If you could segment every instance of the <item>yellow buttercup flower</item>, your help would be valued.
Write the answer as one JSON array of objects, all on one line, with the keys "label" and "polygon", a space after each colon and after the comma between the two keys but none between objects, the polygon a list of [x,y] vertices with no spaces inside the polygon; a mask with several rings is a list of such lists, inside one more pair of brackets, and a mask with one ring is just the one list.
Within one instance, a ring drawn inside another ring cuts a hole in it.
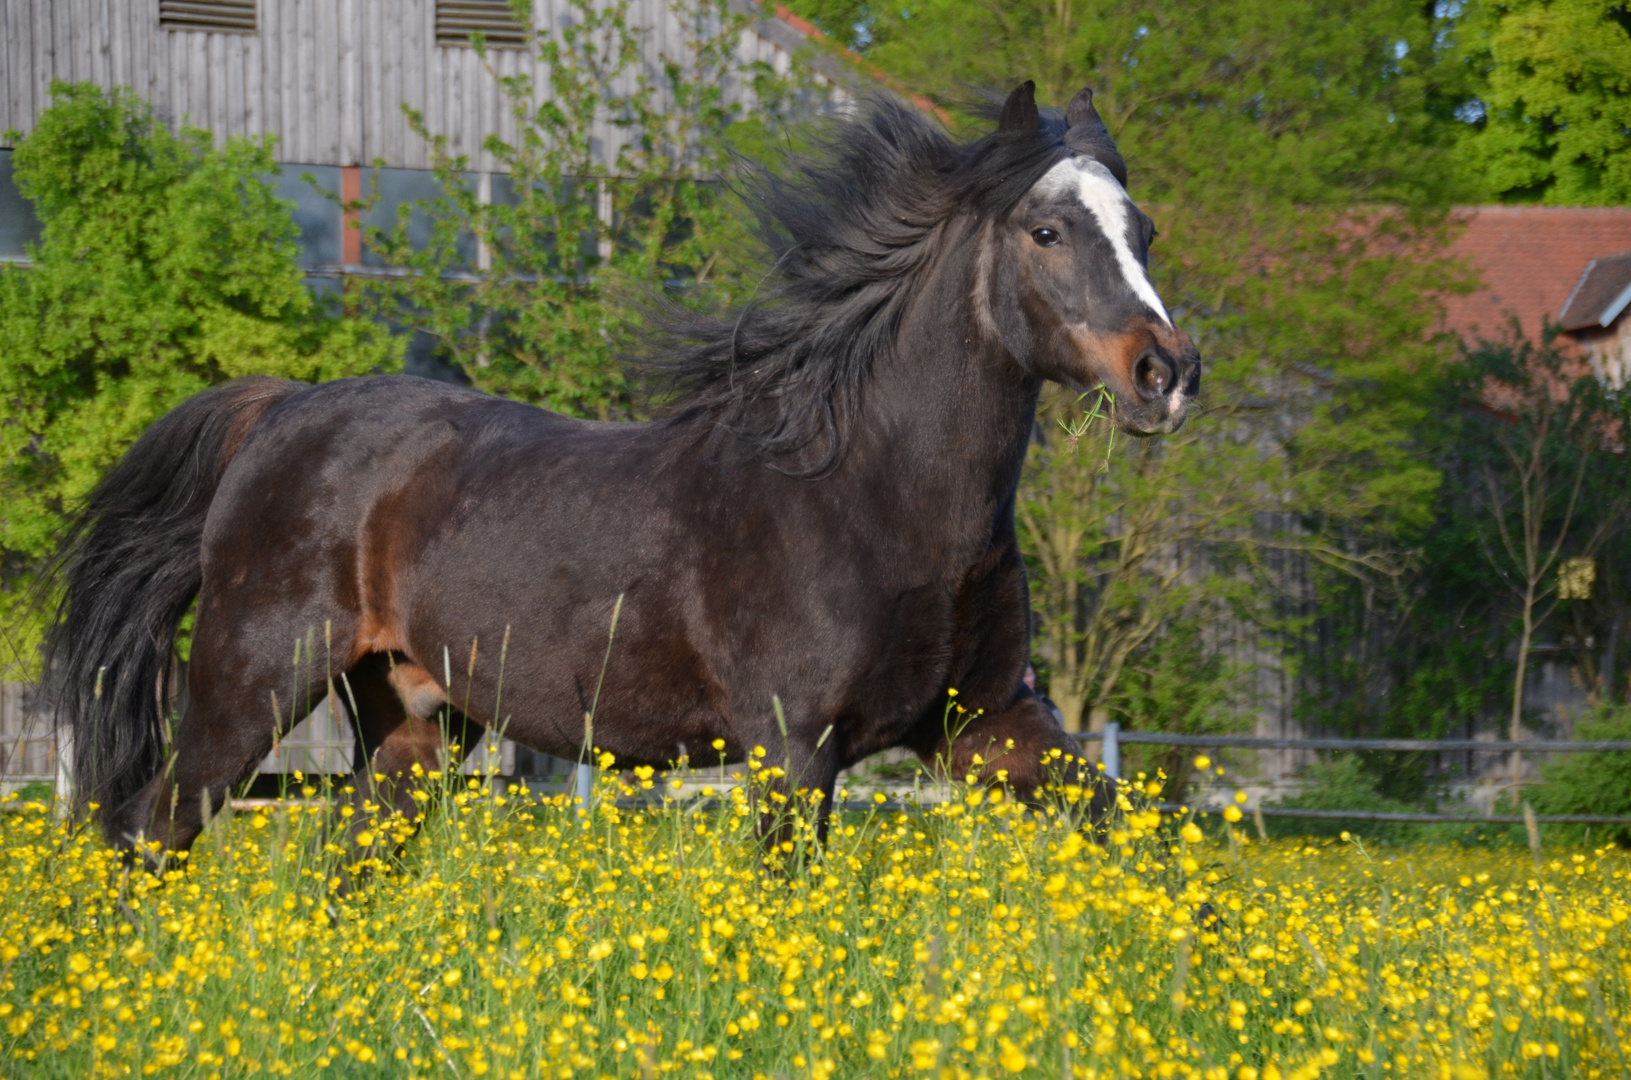
[{"label": "yellow buttercup flower", "polygon": [[[624,797],[629,774],[668,797],[684,769],[609,774],[588,806],[556,787],[531,792],[447,775],[408,819],[341,787],[357,840],[393,846],[363,874],[347,833],[330,831],[325,809],[298,805],[218,818],[192,851],[154,876],[132,871],[90,831],[56,821],[47,801],[0,817],[0,1073],[84,1077],[347,1073],[389,1061],[393,1075],[769,1077],[974,1077],[1075,1075],[1284,1080],[1355,1076],[1493,1077],[1616,1076],[1615,1041],[1631,1023],[1631,856],[1612,846],[1586,848],[1544,826],[1541,855],[1503,839],[1359,845],[1328,837],[1260,840],[1163,812],[1148,791],[1160,774],[1116,787],[1118,813],[1098,830],[1064,788],[1036,809],[1004,790],[935,773],[884,772],[900,803],[837,801],[823,844],[817,833],[827,793],[796,790],[797,762],[728,778],[710,769],[711,796],[649,803]],[[1244,816],[1234,800],[1221,813],[1233,825]]]}]

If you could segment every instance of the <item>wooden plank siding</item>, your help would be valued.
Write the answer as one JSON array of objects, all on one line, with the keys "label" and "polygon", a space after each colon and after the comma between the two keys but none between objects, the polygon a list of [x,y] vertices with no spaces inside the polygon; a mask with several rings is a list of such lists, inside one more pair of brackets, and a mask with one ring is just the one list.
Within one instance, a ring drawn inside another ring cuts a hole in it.
[{"label": "wooden plank siding", "polygon": [[[547,91],[542,66],[530,50],[490,49],[485,66],[470,47],[436,44],[434,0],[260,0],[255,34],[160,29],[157,0],[3,0],[0,17],[0,130],[28,131],[48,102],[53,79],[128,87],[149,100],[162,120],[208,128],[216,137],[273,135],[280,161],[339,166],[367,165],[379,160],[392,167],[429,168],[427,145],[407,126],[403,105],[422,111],[431,131],[448,134],[453,153],[469,154],[476,171],[495,171],[499,164],[481,149],[489,134],[513,142],[516,126],[493,75],[531,75],[540,94]],[[664,58],[683,54],[686,31],[666,0],[633,0],[630,23],[646,29],[646,73],[660,77]],[[741,57],[787,72],[806,35],[786,21],[770,17],[742,34]],[[563,0],[537,0],[533,13],[540,26],[556,26],[571,10]],[[621,133],[610,123],[600,122],[593,133],[602,152],[615,153]]]}]

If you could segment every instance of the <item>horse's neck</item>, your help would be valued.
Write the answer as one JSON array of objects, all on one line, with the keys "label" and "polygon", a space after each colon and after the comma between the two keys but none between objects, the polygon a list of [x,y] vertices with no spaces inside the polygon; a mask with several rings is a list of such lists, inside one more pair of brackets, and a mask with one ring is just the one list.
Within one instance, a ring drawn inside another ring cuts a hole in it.
[{"label": "horse's neck", "polygon": [[924,542],[950,560],[982,557],[993,535],[1006,524],[1034,420],[1039,383],[1028,377],[991,342],[983,341],[972,314],[972,275],[951,268],[926,290],[903,320],[897,353],[871,373],[846,471],[871,491],[868,506],[885,505],[903,540]]}]

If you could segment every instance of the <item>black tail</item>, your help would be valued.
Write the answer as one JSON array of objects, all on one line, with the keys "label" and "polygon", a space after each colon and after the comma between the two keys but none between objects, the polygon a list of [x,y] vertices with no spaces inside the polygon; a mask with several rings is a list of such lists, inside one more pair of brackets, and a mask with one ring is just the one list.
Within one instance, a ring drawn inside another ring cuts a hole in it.
[{"label": "black tail", "polygon": [[60,586],[61,598],[45,644],[45,674],[58,725],[70,731],[76,806],[95,802],[103,823],[162,768],[170,700],[169,671],[177,630],[201,586],[201,541],[206,515],[224,470],[251,429],[266,411],[303,387],[301,383],[251,377],[198,394],[157,421],[89,495],[69,529],[45,586]]}]

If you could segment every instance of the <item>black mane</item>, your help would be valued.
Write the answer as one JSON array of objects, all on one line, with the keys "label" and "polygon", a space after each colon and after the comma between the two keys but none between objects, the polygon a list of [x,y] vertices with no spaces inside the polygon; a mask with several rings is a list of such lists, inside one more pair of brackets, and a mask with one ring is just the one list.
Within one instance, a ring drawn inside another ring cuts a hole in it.
[{"label": "black mane", "polygon": [[920,282],[954,239],[945,227],[960,214],[977,221],[1006,216],[1049,168],[1066,155],[1063,123],[1054,121],[1028,132],[997,132],[971,142],[956,143],[928,117],[890,98],[869,101],[862,116],[841,125],[820,156],[794,162],[791,180],[760,176],[752,193],[772,265],[762,295],[722,318],[693,317],[672,328],[673,347],[643,362],[680,388],[682,407],[674,421],[700,420],[732,435],[780,471],[806,477],[825,475],[840,463],[847,443],[847,418],[854,416],[871,366],[886,361],[894,346],[900,318]]}]

